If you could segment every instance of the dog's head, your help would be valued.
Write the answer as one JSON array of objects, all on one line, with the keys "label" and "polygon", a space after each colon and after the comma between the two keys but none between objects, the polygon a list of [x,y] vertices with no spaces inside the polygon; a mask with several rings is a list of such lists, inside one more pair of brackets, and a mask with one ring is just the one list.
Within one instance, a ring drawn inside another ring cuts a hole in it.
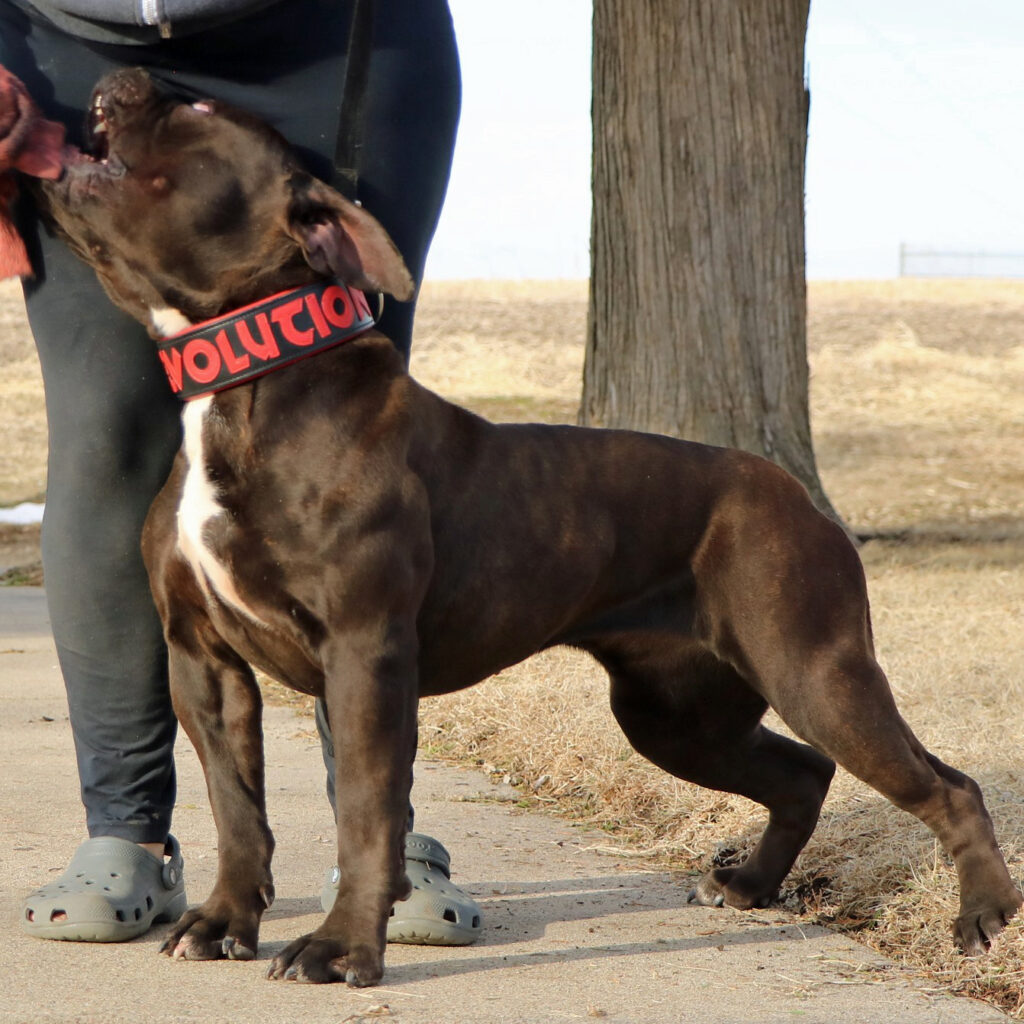
[{"label": "dog's head", "polygon": [[212,100],[189,103],[164,95],[143,70],[131,69],[105,76],[94,90],[89,117],[87,151],[71,160],[61,181],[38,184],[44,210],[74,251],[92,266],[115,302],[149,327],[153,310],[173,308],[190,321],[203,320],[322,275],[334,276],[358,288],[384,291],[404,301],[413,295],[413,282],[393,242],[375,218],[302,170],[283,138],[256,118]]}]

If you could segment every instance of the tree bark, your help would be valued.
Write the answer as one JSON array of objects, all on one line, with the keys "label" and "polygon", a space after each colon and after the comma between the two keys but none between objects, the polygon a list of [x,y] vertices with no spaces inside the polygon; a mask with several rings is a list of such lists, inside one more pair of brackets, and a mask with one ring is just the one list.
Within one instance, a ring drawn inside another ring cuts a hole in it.
[{"label": "tree bark", "polygon": [[779,463],[807,485],[817,505],[837,519],[818,479],[809,424],[803,193],[808,99],[803,77],[808,0],[594,0],[593,197],[590,307],[580,422],[648,430],[754,451]]}]

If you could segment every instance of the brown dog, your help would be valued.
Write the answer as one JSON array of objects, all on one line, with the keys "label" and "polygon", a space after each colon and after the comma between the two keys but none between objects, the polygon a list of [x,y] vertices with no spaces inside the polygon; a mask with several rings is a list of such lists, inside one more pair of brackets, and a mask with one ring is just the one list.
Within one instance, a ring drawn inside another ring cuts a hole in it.
[{"label": "brown dog", "polygon": [[[97,161],[84,159],[42,192],[56,226],[100,277],[114,300],[161,336],[277,295],[276,299],[165,342],[162,357],[174,387],[221,384],[326,339],[326,352],[185,404],[183,449],[145,527],[144,550],[168,643],[174,706],[204,765],[219,836],[219,874],[212,896],[178,922],[164,949],[189,959],[255,957],[261,915],[272,899],[270,832],[265,814],[259,695],[250,663],[297,690],[326,698],[337,757],[339,891],[321,928],[292,942],[271,964],[271,976],[370,985],[382,978],[387,912],[409,892],[402,855],[419,696],[458,690],[549,646],[565,643],[590,652],[610,672],[612,710],[635,749],[677,777],[758,800],[771,814],[760,844],[740,867],[713,870],[694,890],[699,901],[749,909],[770,901],[811,834],[837,762],[930,826],[956,864],[962,897],[955,938],[967,953],[981,953],[1020,906],[976,783],[926,752],[901,718],[874,655],[863,571],[842,530],[815,510],[802,486],[773,464],[750,454],[635,433],[530,425],[492,425],[416,385],[387,339],[366,328],[364,301],[343,284],[409,298],[413,283],[392,244],[374,219],[301,171],[281,139],[264,125],[210,101],[190,106],[159,95],[143,72],[129,70],[101,81],[92,108]],[[759,723],[769,704],[810,747],[775,734]],[[364,331],[340,345],[334,328]]]}]

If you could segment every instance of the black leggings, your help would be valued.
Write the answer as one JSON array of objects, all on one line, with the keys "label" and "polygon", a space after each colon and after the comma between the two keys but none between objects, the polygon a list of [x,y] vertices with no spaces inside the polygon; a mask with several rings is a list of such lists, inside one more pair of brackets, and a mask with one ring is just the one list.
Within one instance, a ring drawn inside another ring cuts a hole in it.
[{"label": "black leggings", "polygon": [[[23,203],[18,215],[38,276],[25,287],[28,313],[43,371],[49,434],[49,458],[43,549],[47,596],[68,701],[89,834],[116,836],[138,842],[162,842],[168,833],[175,796],[173,754],[176,726],[169,701],[165,649],[138,546],[141,527],[149,505],[165,479],[180,439],[180,404],[171,396],[144,328],[111,305],[90,270],[40,227],[29,203]],[[63,121],[77,142],[91,88],[103,73],[122,66],[142,66],[186,96],[213,96],[258,114],[289,138],[314,174],[329,179],[338,120],[351,6],[347,0],[286,0],[247,18],[199,35],[143,46],[88,43],[62,33],[0,0],[0,62],[22,79],[47,116]],[[360,163],[360,199],[391,234],[415,278],[419,281],[448,181],[460,100],[458,57],[446,0],[377,0]],[[387,301],[380,327],[407,356],[410,347],[414,304]]]}]

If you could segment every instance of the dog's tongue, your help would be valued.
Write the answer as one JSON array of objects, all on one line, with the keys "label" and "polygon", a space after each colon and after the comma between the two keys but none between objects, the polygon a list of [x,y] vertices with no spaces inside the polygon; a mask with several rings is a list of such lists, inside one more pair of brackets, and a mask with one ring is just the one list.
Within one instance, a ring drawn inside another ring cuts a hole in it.
[{"label": "dog's tongue", "polygon": [[11,219],[10,207],[17,190],[14,169],[34,177],[58,179],[73,149],[64,145],[65,130],[62,125],[43,119],[21,81],[0,64],[0,278],[30,275],[32,271],[24,245]]}]

